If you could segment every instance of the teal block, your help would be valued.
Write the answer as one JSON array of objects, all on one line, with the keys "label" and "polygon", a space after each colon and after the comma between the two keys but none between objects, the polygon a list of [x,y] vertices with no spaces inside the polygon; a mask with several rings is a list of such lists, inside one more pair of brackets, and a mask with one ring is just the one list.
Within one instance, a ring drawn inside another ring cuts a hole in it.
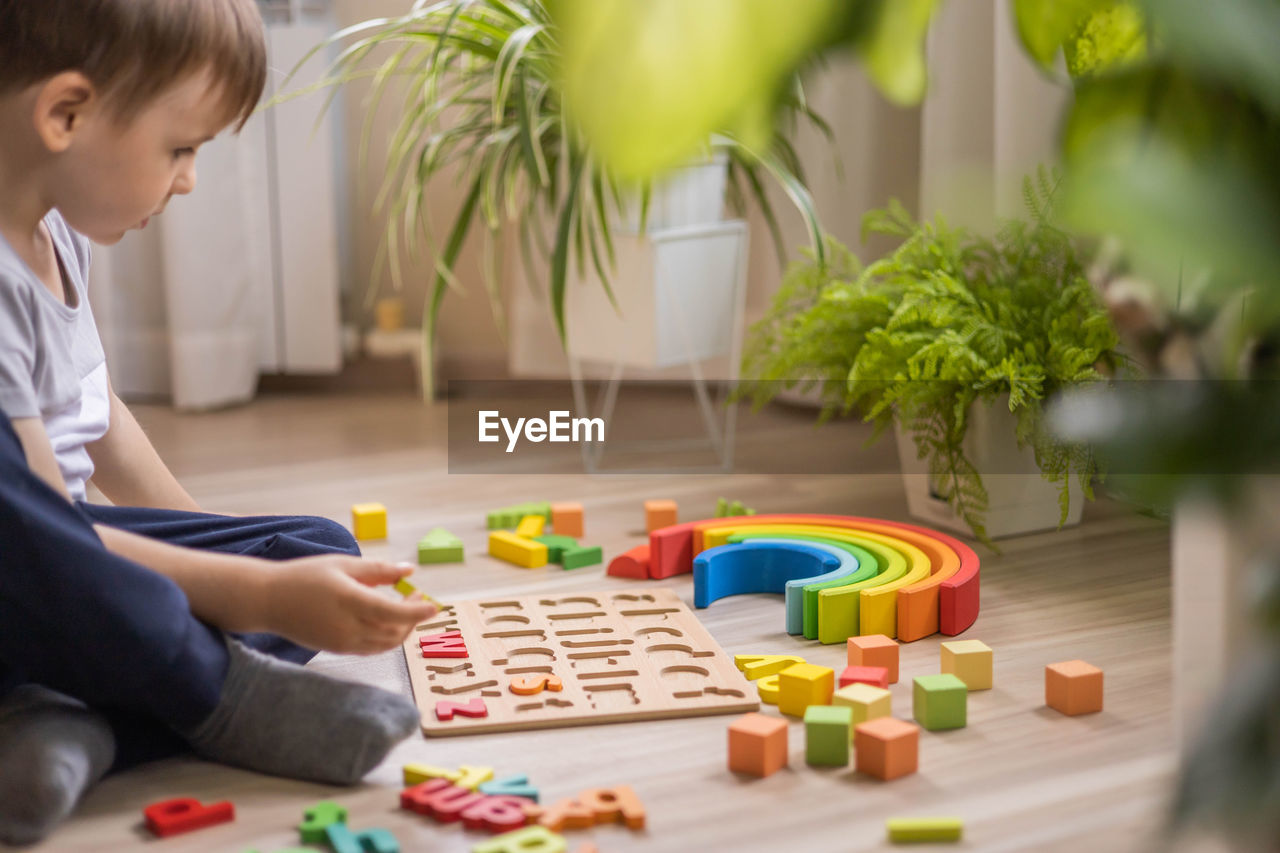
[{"label": "teal block", "polygon": [[806,760],[810,765],[827,766],[846,766],[849,761],[853,709],[847,706],[811,705],[805,709],[804,720],[806,735]]},{"label": "teal block", "polygon": [[560,562],[565,570],[569,570],[602,563],[602,548],[598,546],[580,547],[564,551]]},{"label": "teal block", "polygon": [[914,677],[913,685],[913,715],[923,728],[932,731],[961,728],[967,725],[967,688],[964,682],[954,674],[946,673]]},{"label": "teal block", "polygon": [[364,829],[355,834],[343,823],[333,823],[326,828],[327,840],[335,853],[400,853],[400,847],[397,840],[388,830],[376,827]]},{"label": "teal block", "polygon": [[560,563],[563,554],[578,547],[577,540],[572,537],[553,534],[546,534],[533,537],[533,539],[546,545],[548,550],[548,562]]},{"label": "teal block", "polygon": [[483,794],[497,796],[514,796],[527,798],[536,803],[539,802],[539,790],[528,784],[528,775],[515,775],[499,780],[494,780],[482,783],[478,787],[478,791]]}]

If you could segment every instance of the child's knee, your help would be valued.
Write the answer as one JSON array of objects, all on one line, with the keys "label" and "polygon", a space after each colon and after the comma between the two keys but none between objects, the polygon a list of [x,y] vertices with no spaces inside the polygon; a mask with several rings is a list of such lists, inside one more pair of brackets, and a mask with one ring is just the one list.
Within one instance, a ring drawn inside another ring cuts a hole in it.
[{"label": "child's knee", "polygon": [[300,528],[292,534],[329,550],[337,551],[356,556],[360,556],[360,549],[353,536],[344,526],[330,519],[321,517],[306,516],[299,518]]}]

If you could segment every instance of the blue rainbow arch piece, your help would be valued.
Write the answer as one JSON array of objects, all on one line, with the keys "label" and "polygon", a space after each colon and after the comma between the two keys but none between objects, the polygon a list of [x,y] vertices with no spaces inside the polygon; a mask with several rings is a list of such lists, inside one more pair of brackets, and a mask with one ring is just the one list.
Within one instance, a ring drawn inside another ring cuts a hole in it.
[{"label": "blue rainbow arch piece", "polygon": [[800,542],[794,539],[756,538],[746,542],[728,544],[709,549],[698,556],[693,563],[695,608],[704,608],[720,598],[748,593],[784,593],[786,602],[786,630],[793,635],[803,633],[804,606],[803,587],[809,583],[833,581],[853,575],[861,568],[853,553],[815,541]]}]

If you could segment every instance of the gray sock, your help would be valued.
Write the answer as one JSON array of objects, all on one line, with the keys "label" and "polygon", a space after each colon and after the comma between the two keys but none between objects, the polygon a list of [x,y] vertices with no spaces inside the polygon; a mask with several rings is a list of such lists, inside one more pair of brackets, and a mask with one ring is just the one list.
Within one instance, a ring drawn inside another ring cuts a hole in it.
[{"label": "gray sock", "polygon": [[420,717],[417,707],[403,697],[375,687],[339,680],[254,651],[229,638],[230,664],[217,706],[208,718],[192,731],[180,732],[198,754],[207,759],[264,773],[332,784],[354,784],[384,759],[394,745],[419,729]]},{"label": "gray sock", "polygon": [[15,689],[0,702],[0,842],[15,845],[32,844],[42,839],[69,816],[84,793],[104,775],[115,759],[115,741],[109,723],[100,715],[74,699],[38,685],[26,684]]}]

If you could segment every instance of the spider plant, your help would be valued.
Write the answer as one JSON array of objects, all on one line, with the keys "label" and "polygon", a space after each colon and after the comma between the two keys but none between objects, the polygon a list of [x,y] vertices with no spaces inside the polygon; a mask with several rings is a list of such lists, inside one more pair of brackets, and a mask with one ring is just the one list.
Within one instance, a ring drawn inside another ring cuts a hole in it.
[{"label": "spider plant", "polygon": [[[401,99],[399,120],[392,135],[375,206],[388,214],[388,224],[371,281],[389,266],[393,288],[403,288],[402,247],[416,264],[427,249],[435,271],[423,316],[423,396],[433,395],[431,357],[442,301],[449,288],[461,288],[455,264],[472,228],[482,228],[486,235],[484,281],[496,325],[506,334],[498,272],[504,237],[517,239],[526,278],[536,291],[549,264],[548,291],[553,318],[563,346],[565,338],[564,292],[571,262],[582,272],[593,271],[608,293],[616,223],[629,199],[639,198],[641,231],[645,228],[652,183],[619,180],[600,160],[565,109],[557,74],[562,51],[561,32],[543,0],[419,0],[405,16],[367,20],[338,32],[311,53],[336,45],[336,55],[321,82],[286,97],[329,87],[327,107],[339,87],[357,79],[371,79],[359,156],[362,171],[366,163],[373,117],[390,90]],[[729,156],[728,202],[739,212],[754,198],[762,210],[781,259],[785,257],[782,234],[765,188],[767,179],[776,180],[803,216],[816,252],[822,253],[821,231],[799,159],[781,129],[762,151],[726,132],[713,142]],[[466,194],[440,242],[423,212],[430,184],[448,174],[463,182]],[[782,129],[806,119],[830,139],[831,127],[807,104],[797,76],[781,98]]]}]

